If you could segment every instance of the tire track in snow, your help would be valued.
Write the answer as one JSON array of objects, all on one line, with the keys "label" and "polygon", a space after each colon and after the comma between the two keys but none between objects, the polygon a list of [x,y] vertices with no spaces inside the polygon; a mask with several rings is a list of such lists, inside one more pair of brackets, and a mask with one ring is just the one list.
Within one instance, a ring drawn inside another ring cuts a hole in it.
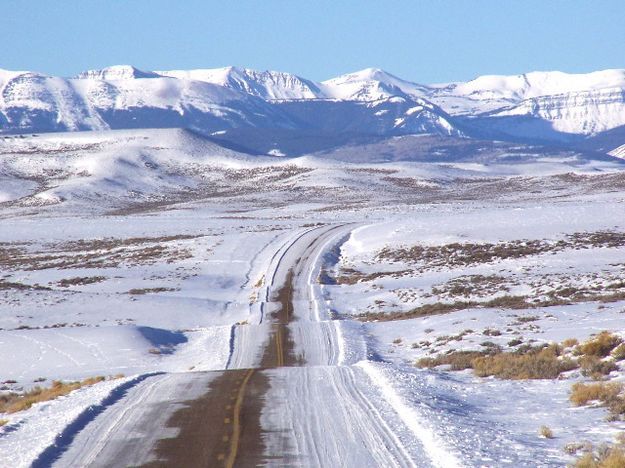
[{"label": "tire track in snow", "polygon": [[[434,466],[449,468],[462,466],[457,457],[428,426],[420,422],[420,416],[406,404],[387,379],[367,359],[367,346],[362,336],[363,330],[350,321],[338,321],[320,322],[323,300],[317,297],[315,287],[316,280],[322,267],[320,261],[330,245],[337,243],[337,236],[327,235],[333,230],[347,227],[342,225],[329,230],[311,242],[306,251],[298,260],[295,271],[297,280],[303,281],[298,290],[304,296],[297,298],[300,303],[306,303],[312,305],[307,309],[308,317],[299,317],[317,322],[291,324],[291,328],[299,331],[298,339],[299,351],[305,354],[309,364],[326,364],[331,365],[353,363],[357,360],[362,361],[356,365],[364,370],[364,377],[358,385],[352,379],[353,385],[351,395],[358,395],[359,403],[376,414],[377,424],[386,427],[386,433],[403,454],[407,453],[401,441],[395,436],[383,417],[377,412],[376,407],[364,393],[358,391],[358,387],[365,388],[375,386],[378,391],[378,398],[382,398],[396,415],[396,419],[406,426],[423,447],[423,456],[431,460]],[[353,229],[349,225],[349,231],[338,242],[345,242]],[[353,335],[361,335],[361,340],[353,339]],[[326,326],[332,323],[336,325],[331,329]],[[343,328],[347,326],[349,333],[345,334]],[[407,457],[403,462],[408,463],[411,457]],[[346,342],[349,335],[351,343]],[[302,314],[302,307],[297,311]],[[357,378],[352,374],[351,379]],[[327,312],[323,316],[330,316]]]}]

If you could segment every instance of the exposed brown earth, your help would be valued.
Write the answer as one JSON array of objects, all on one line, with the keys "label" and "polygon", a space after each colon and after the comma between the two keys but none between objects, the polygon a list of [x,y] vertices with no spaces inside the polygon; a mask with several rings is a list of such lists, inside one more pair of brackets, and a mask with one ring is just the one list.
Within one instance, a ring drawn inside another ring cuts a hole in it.
[{"label": "exposed brown earth", "polygon": [[[197,399],[187,402],[183,408],[175,412],[168,422],[168,427],[179,428],[177,437],[160,440],[155,450],[158,460],[144,465],[148,467],[175,466],[194,468],[215,467],[252,467],[264,465],[267,461],[264,456],[263,433],[260,423],[261,411],[265,402],[264,397],[269,385],[268,378],[261,370],[271,368],[303,365],[301,357],[296,356],[288,326],[293,316],[292,285],[293,273],[289,272],[285,284],[276,294],[274,300],[280,304],[280,308],[271,314],[272,331],[260,362],[260,369],[225,370],[218,378],[212,380],[206,393]],[[289,464],[286,458],[278,461],[283,464]]]},{"label": "exposed brown earth", "polygon": [[225,466],[256,466],[262,458],[263,452],[260,423],[260,414],[263,404],[262,397],[268,386],[267,377],[252,369],[224,371],[218,378],[212,380],[206,393],[199,398],[188,402],[185,407],[175,412],[168,422],[168,426],[178,428],[180,432],[175,438],[164,439],[159,442],[155,451],[160,461],[148,463],[146,467],[165,467],[176,466],[193,468]]}]

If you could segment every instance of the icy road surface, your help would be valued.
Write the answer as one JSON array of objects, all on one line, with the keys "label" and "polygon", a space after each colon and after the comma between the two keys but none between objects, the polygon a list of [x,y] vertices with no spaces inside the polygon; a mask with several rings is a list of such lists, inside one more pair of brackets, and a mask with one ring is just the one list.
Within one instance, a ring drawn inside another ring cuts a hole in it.
[{"label": "icy road surface", "polygon": [[[270,368],[257,371],[258,379],[266,379],[269,385],[261,399],[260,432],[264,450],[259,462],[269,466],[291,464],[302,466],[460,466],[455,453],[450,450],[427,424],[414,419],[417,413],[409,410],[398,395],[388,396],[393,389],[374,365],[367,362],[367,348],[359,324],[330,320],[330,312],[325,308],[317,278],[324,263],[331,260],[333,249],[348,237],[353,224],[309,229],[290,236],[271,258],[267,270],[268,283],[259,306],[264,312],[260,325],[236,326],[229,368],[257,367],[259,363],[259,342],[268,342],[270,316],[276,289],[285,285],[291,288],[290,304],[293,308],[293,316],[289,324],[292,349],[303,366]],[[168,418],[184,403],[199,397],[223,372],[165,374],[149,377],[132,388],[125,397],[102,413],[79,433],[54,465],[61,467],[85,464],[96,466],[127,465],[156,461],[159,439],[176,438],[178,429],[168,426]],[[241,445],[235,448],[237,466],[246,466],[252,459],[245,453],[246,407],[243,403]],[[221,454],[210,454],[216,464]],[[254,376],[247,388],[254,388]],[[210,425],[224,422],[206,421]]]}]

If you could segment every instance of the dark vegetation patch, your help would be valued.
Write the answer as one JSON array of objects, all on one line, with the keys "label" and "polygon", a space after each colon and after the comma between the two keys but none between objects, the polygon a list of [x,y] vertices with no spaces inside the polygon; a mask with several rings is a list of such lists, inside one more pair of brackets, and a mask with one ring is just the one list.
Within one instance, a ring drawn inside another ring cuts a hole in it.
[{"label": "dark vegetation patch", "polygon": [[506,292],[510,290],[506,284],[506,278],[498,275],[466,275],[454,278],[441,285],[434,286],[431,290],[433,294],[440,296],[462,296],[467,297],[475,295],[478,291],[480,295],[487,294],[495,294],[502,291]]},{"label": "dark vegetation patch", "polygon": [[454,243],[437,246],[431,246],[417,245],[393,249],[385,247],[376,255],[376,260],[380,261],[401,262],[416,264],[420,264],[428,268],[465,266],[486,263],[501,260],[522,258],[530,256],[562,251],[568,249],[612,248],[625,246],[625,232],[607,231],[599,231],[590,233],[583,232],[571,234],[557,241],[537,240],[522,240],[504,241],[496,243]]},{"label": "dark vegetation patch", "polygon": [[450,370],[456,371],[468,369],[471,369],[473,365],[473,361],[478,358],[485,356],[488,353],[484,351],[455,351],[450,353],[440,354],[435,357],[427,357],[419,359],[416,364],[419,368],[432,368],[444,365],[450,366]]},{"label": "dark vegetation patch", "polygon": [[562,305],[570,305],[575,303],[599,301],[604,303],[625,300],[625,291],[621,292],[604,294],[596,292],[577,296],[567,299],[549,297],[545,299],[534,299],[528,296],[513,296],[509,295],[496,297],[486,301],[470,301],[440,302],[425,304],[407,311],[393,312],[384,311],[376,312],[367,312],[356,315],[357,319],[363,321],[384,321],[403,320],[427,316],[444,314],[471,308],[500,308],[517,310],[532,309]]},{"label": "dark vegetation patch", "polygon": [[623,395],[624,388],[622,383],[618,382],[602,382],[588,383],[578,382],[572,386],[570,397],[570,401],[576,406],[585,406],[594,402],[606,407],[610,413],[611,419],[621,419],[625,412],[625,395]]},{"label": "dark vegetation patch", "polygon": [[606,357],[616,348],[623,343],[623,340],[618,336],[607,331],[603,331],[595,337],[577,346],[573,352],[577,355],[586,355],[601,358]]},{"label": "dark vegetation patch", "polygon": [[134,295],[142,295],[152,293],[168,292],[172,291],[176,291],[176,289],[174,288],[162,287],[155,287],[153,288],[134,288],[129,290],[127,294]]},{"label": "dark vegetation patch", "polygon": [[112,238],[72,241],[47,245],[40,251],[31,251],[22,246],[0,246],[0,268],[7,270],[23,270],[27,271],[49,269],[97,268],[110,268],[117,267],[123,264],[129,266],[155,263],[164,261],[170,263],[192,257],[188,249],[169,244],[175,241],[195,239],[199,235],[175,235],[173,236],[125,238],[127,239]]},{"label": "dark vegetation patch", "polygon": [[609,332],[604,331],[574,348],[566,345],[574,342],[566,339],[562,344],[522,345],[520,341],[513,343],[521,346],[511,351],[503,351],[501,347],[491,342],[483,342],[481,351],[451,350],[433,357],[425,357],[418,360],[415,366],[423,368],[432,368],[443,365],[449,365],[451,370],[472,369],[475,375],[482,377],[494,376],[503,379],[521,380],[528,379],[557,379],[562,373],[579,368],[583,376],[589,376],[596,380],[602,379],[611,372],[618,369],[614,356],[607,358],[623,341],[620,337]]},{"label": "dark vegetation patch", "polygon": [[413,273],[413,270],[406,270],[382,272],[363,273],[351,268],[345,268],[341,270],[339,275],[333,279],[335,285],[351,285],[363,282],[372,281],[381,278],[389,277],[394,278],[400,278]]},{"label": "dark vegetation patch", "polygon": [[417,361],[416,366],[423,368],[431,368],[448,363],[451,370],[457,370],[472,369],[477,376],[484,377],[493,376],[503,379],[521,380],[526,379],[551,379],[556,378],[563,372],[578,368],[577,363],[573,359],[561,358],[562,348],[557,345],[547,345],[543,346],[524,346],[515,351],[503,352],[496,346],[486,346],[486,351],[454,351],[434,357],[423,358]]},{"label": "dark vegetation patch", "polygon": [[93,284],[98,283],[103,281],[107,278],[103,276],[91,276],[89,277],[79,277],[67,278],[59,280],[56,284],[60,287],[66,288],[72,286]]},{"label": "dark vegetation patch", "polygon": [[24,284],[26,283],[8,281],[0,278],[0,291],[5,290],[19,290],[23,291],[38,290],[50,290],[50,288],[36,284],[34,285]]},{"label": "dark vegetation patch", "polygon": [[13,413],[28,409],[35,403],[52,400],[68,394],[74,390],[87,386],[89,386],[105,380],[103,376],[88,378],[81,381],[69,382],[57,381],[53,381],[51,387],[47,388],[38,386],[27,392],[20,394],[11,392],[0,395],[0,413]]},{"label": "dark vegetation patch", "polygon": [[617,445],[611,445],[603,444],[598,447],[594,447],[590,446],[590,449],[572,465],[575,468],[621,468],[625,467],[625,445],[621,443]]},{"label": "dark vegetation patch", "polygon": [[426,246],[418,245],[396,249],[384,248],[377,254],[376,259],[383,261],[414,263],[421,263],[431,267],[446,267],[465,266],[477,263],[483,263],[512,258],[519,258],[527,256],[540,254],[549,250],[549,243],[539,240],[518,241],[502,242],[496,244],[488,243],[481,244],[475,243],[454,243],[437,246]]}]

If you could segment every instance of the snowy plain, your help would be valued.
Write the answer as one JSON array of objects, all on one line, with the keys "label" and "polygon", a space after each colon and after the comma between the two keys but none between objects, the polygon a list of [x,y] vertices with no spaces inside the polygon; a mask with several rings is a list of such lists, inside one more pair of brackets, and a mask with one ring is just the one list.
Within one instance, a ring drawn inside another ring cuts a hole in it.
[{"label": "snowy plain", "polygon": [[[467,265],[429,265],[379,261],[380,250],[468,243],[481,244],[533,240],[556,242],[576,233],[623,232],[625,182],[620,161],[553,159],[513,164],[348,163],[309,157],[293,159],[242,156],[179,129],[68,134],[2,141],[1,177],[12,182],[3,187],[0,209],[0,375],[4,391],[21,391],[59,379],[70,380],[124,374],[23,411],[0,416],[8,421],[0,428],[0,460],[7,466],[30,466],[55,444],[55,439],[91,407],[102,409],[71,437],[87,437],[106,426],[104,415],[118,414],[154,387],[173,393],[187,373],[256,365],[268,331],[260,322],[270,304],[265,296],[270,274],[286,276],[274,263],[280,255],[297,257],[305,250],[287,250],[301,238],[313,243],[313,230],[336,228],[341,231],[321,239],[297,276],[298,320],[291,325],[298,354],[305,355],[313,367],[269,370],[271,385],[267,398],[285,402],[282,413],[267,407],[262,419],[266,432],[280,430],[314,411],[329,415],[339,410],[346,415],[329,434],[316,424],[312,435],[289,443],[319,453],[303,465],[323,466],[348,448],[364,464],[372,454],[354,448],[362,441],[341,439],[348,423],[358,421],[362,438],[374,446],[396,448],[370,463],[425,466],[563,466],[574,459],[562,449],[569,442],[607,442],[625,428],[622,422],[606,422],[603,408],[574,408],[567,399],[571,384],[583,378],[574,372],[559,380],[507,381],[438,369],[416,369],[414,362],[434,350],[479,349],[485,339],[505,347],[512,338],[545,343],[572,338],[583,340],[604,329],[623,334],[624,301],[603,304],[598,301],[516,310],[499,307],[472,307],[445,314],[391,321],[360,321],[358,315],[370,312],[395,313],[434,301],[432,291],[459,277],[499,275],[510,293],[540,296],[563,285],[606,285],[622,279],[625,254],[621,246],[592,245]],[[469,328],[474,330],[458,342],[416,347],[411,344],[457,334]],[[367,427],[366,404],[377,408],[375,430]],[[57,464],[70,467],[75,448],[69,445]],[[540,438],[540,425],[552,427],[555,439]],[[503,289],[486,289],[482,298],[501,296]],[[502,335],[485,337],[482,330],[500,328]],[[330,395],[351,395],[339,407]],[[351,274],[360,274],[356,282],[338,280]],[[624,380],[620,370],[609,377],[615,381]],[[268,439],[267,453],[276,449]]]}]

